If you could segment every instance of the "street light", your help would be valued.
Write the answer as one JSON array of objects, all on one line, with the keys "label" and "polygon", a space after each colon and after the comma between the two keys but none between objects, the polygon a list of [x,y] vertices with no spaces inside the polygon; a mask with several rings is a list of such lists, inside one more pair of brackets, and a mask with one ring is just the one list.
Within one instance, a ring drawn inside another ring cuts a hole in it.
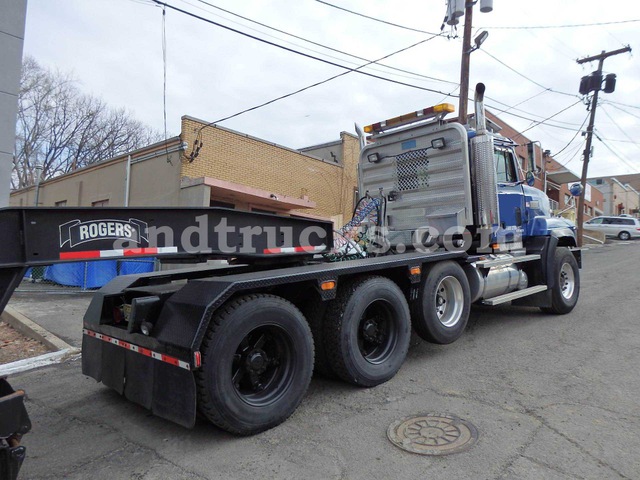
[{"label": "street light", "polygon": [[467,53],[470,53],[480,48],[481,44],[482,45],[489,35],[489,31],[482,31],[481,33],[476,36],[474,40],[475,46],[470,49]]},{"label": "street light", "polygon": [[[467,0],[464,4],[464,14],[465,20],[463,38],[463,43],[461,63],[459,108],[458,111],[459,115],[458,122],[466,126],[467,120],[467,107],[469,92],[470,53],[478,49],[488,36],[488,32],[484,31],[479,34],[474,41],[476,46],[471,46],[472,22],[473,7],[478,1]],[[456,26],[462,13],[462,0],[448,0],[448,11],[447,24]],[[493,11],[493,0],[480,0],[480,12],[487,13]]]}]

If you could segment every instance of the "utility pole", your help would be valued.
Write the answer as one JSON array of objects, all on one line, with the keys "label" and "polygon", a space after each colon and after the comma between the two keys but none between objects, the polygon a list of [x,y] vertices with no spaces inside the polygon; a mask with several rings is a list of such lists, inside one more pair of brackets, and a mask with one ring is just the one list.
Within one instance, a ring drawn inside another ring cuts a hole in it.
[{"label": "utility pole", "polygon": [[[450,25],[457,25],[459,21],[459,17],[464,15],[465,19],[464,27],[460,79],[459,116],[458,120],[462,125],[466,125],[468,119],[467,108],[469,93],[469,82],[470,60],[471,53],[479,48],[486,39],[488,35],[487,31],[482,32],[474,39],[475,47],[471,43],[473,8],[476,3],[480,2],[480,10],[483,14],[493,11],[493,0],[448,0],[448,12],[445,18],[445,22]],[[464,14],[462,9],[464,4]]]},{"label": "utility pole", "polygon": [[[589,124],[587,128],[587,133],[586,146],[584,151],[581,181],[582,191],[578,200],[577,224],[578,238],[578,246],[582,246],[583,240],[584,204],[589,158],[590,160],[593,133],[597,103],[602,81],[602,70],[605,59],[611,56],[632,51],[629,45],[627,47],[613,51],[608,52],[602,51],[601,54],[577,60],[578,65],[598,60],[598,69],[588,77],[583,77],[581,84],[581,93],[583,93],[583,86],[586,86],[587,93],[592,90],[595,90],[592,99]],[[605,88],[605,92],[611,93],[612,89]],[[615,76],[613,76],[613,88],[615,88]],[[589,79],[596,80],[590,82]]]},{"label": "utility pole", "polygon": [[459,108],[459,122],[463,125],[467,125],[467,112],[469,89],[469,75],[470,67],[471,45],[472,22],[473,2],[467,2],[465,10],[465,18],[461,64]]}]

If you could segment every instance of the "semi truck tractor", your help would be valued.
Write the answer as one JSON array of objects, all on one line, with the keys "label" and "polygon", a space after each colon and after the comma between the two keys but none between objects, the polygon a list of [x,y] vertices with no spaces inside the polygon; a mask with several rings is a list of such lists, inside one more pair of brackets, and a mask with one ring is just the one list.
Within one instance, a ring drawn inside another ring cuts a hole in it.
[{"label": "semi truck tractor", "polygon": [[197,414],[229,432],[247,436],[274,427],[288,418],[303,400],[314,371],[362,387],[373,387],[391,379],[399,371],[406,356],[412,329],[424,340],[441,344],[452,343],[463,334],[472,304],[529,306],[557,315],[570,313],[579,297],[581,256],[572,223],[552,216],[547,196],[531,186],[532,174],[521,172],[513,142],[487,130],[483,104],[484,84],[476,87],[476,109],[474,129],[445,118],[454,108],[446,103],[369,125],[364,129],[359,166],[359,200],[352,221],[336,232],[330,222],[214,208],[8,208],[0,211],[4,247],[0,254],[1,308],[5,305],[27,267],[58,262],[152,255],[171,263],[223,258],[226,262],[117,277],[95,293],[83,321],[82,372],[168,420],[192,428]]}]

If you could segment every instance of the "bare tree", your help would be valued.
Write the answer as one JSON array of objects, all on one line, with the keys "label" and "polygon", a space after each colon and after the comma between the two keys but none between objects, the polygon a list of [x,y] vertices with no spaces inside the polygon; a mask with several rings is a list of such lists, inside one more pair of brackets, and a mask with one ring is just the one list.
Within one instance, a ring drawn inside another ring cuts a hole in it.
[{"label": "bare tree", "polygon": [[26,57],[23,63],[12,179],[12,188],[16,189],[35,184],[35,166],[42,165],[42,179],[48,179],[105,159],[111,158],[160,140],[161,135],[133,118],[126,110],[109,108],[102,100],[82,93],[71,75],[43,68],[33,57]]}]

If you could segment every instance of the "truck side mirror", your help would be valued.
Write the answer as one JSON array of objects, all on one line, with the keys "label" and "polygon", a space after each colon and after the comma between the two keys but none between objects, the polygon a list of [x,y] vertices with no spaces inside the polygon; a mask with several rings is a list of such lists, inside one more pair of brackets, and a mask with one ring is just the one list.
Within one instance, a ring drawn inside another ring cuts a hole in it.
[{"label": "truck side mirror", "polygon": [[526,181],[527,185],[532,186],[535,184],[535,177],[532,171],[527,171],[526,176]]}]

